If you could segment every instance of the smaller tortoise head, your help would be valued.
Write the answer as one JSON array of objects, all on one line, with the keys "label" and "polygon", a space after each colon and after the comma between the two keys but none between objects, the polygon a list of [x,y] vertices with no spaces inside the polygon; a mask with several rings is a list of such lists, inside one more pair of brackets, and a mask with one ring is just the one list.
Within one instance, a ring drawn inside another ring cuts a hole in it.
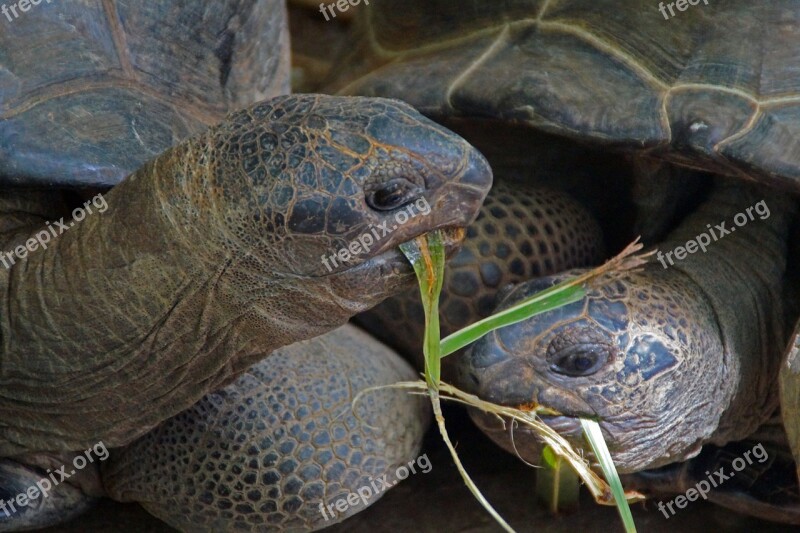
[{"label": "smaller tortoise head", "polygon": [[[562,416],[544,416],[544,420],[568,439],[583,447],[582,432],[578,417],[598,419],[618,469],[622,472],[638,471],[693,457],[714,432],[733,391],[727,386],[723,347],[712,309],[699,289],[680,271],[648,267],[643,271],[630,273],[598,288],[590,289],[585,299],[495,331],[478,341],[459,363],[460,384],[488,401],[517,407],[539,405],[558,411]],[[490,417],[473,412],[474,421],[501,446],[536,462],[541,450],[538,440],[521,427],[503,429]],[[569,277],[578,271],[540,279],[517,286],[502,298],[499,308],[507,308]]]},{"label": "smaller tortoise head", "polygon": [[[411,107],[399,101],[371,98],[294,95],[273,99],[229,116],[225,123],[209,131],[192,160],[202,159],[199,168],[206,168],[207,196],[226,247],[247,272],[268,270],[284,292],[293,284],[304,300],[314,302],[338,316],[344,307],[350,315],[376,304],[413,279],[412,269],[397,246],[435,229],[463,229],[473,221],[492,183],[492,171],[483,156],[462,138],[420,115]],[[451,254],[460,245],[464,231],[450,231],[446,244]]]}]

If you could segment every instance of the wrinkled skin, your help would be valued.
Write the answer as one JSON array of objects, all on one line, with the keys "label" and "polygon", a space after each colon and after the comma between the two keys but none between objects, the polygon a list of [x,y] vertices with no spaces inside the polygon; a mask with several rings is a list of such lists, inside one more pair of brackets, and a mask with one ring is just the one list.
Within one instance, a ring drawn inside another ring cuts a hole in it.
[{"label": "wrinkled skin", "polygon": [[[463,228],[473,220],[493,180],[487,163],[471,145],[397,101],[373,99],[291,95],[267,101],[229,116],[224,123],[174,148],[150,162],[103,197],[103,207],[80,221],[68,222],[69,231],[0,271],[0,282],[9,296],[0,310],[3,350],[0,371],[0,456],[0,485],[8,499],[43,469],[71,462],[70,450],[85,450],[99,442],[108,447],[123,445],[225,385],[275,349],[331,330],[414,281],[413,271],[396,248],[401,243],[436,228]],[[45,526],[78,514],[102,491],[95,463],[57,487],[43,505],[0,517],[1,531]],[[28,190],[9,190],[1,197],[0,240],[4,250],[13,250],[65,212],[57,197]],[[391,424],[375,430],[379,444],[369,447],[379,462],[352,466],[363,475],[375,475],[412,457],[424,428],[415,400],[391,400],[371,415],[395,411],[409,417],[401,429]],[[366,374],[382,382],[409,379],[408,371],[370,361],[377,347],[355,340],[341,364],[352,365],[358,352]],[[309,364],[315,379],[305,382],[325,399],[337,371],[325,364]],[[289,493],[270,494],[271,502],[284,510],[280,520],[297,521]],[[192,433],[202,421],[185,413],[175,431]],[[299,358],[326,357],[308,346],[288,352]],[[287,369],[266,361],[266,372],[278,380]],[[350,244],[367,233],[376,238],[355,252]],[[344,249],[354,251],[331,265],[324,261]],[[175,525],[195,527],[206,519],[196,516]],[[451,235],[445,240],[449,254],[461,243]],[[241,383],[230,392],[246,398],[249,388]],[[333,483],[339,474],[328,472],[318,480]],[[348,477],[340,486],[355,490],[354,480]],[[310,399],[302,394],[293,400],[300,405]],[[228,466],[245,457],[237,453]],[[306,513],[311,528],[316,516]],[[344,388],[352,394],[355,381]],[[29,453],[53,449],[53,454]],[[138,460],[147,462],[145,449]]]},{"label": "wrinkled skin", "polygon": [[[785,239],[793,205],[784,196],[744,186],[738,187],[720,183],[711,198],[658,247],[664,254],[707,230],[707,224],[727,221],[730,228],[734,215],[764,199],[772,214],[752,221],[709,246],[706,253],[698,252],[666,269],[657,262],[589,291],[583,300],[494,332],[481,339],[460,363],[462,385],[491,401],[509,405],[543,404],[565,415],[545,419],[577,442],[582,438],[577,416],[591,417],[599,420],[618,469],[623,472],[637,471],[691,458],[707,443],[721,445],[745,438],[770,416],[777,405],[776,379],[785,337],[781,301],[785,263]],[[475,414],[476,422],[502,446],[537,461],[539,447],[525,430],[502,430],[492,419]],[[504,308],[567,277],[568,273],[522,284],[505,297],[498,308]]]},{"label": "wrinkled skin", "polygon": [[[668,443],[678,440],[682,452],[690,455],[697,451],[697,438],[708,439],[718,420],[721,409],[719,404],[696,401],[722,384],[721,359],[708,360],[723,352],[711,309],[704,301],[702,292],[684,287],[685,277],[675,271],[662,276],[657,265],[642,273],[628,275],[611,284],[590,292],[586,299],[547,314],[546,318],[524,327],[509,326],[477,342],[471,354],[469,373],[477,378],[465,378],[474,387],[479,380],[478,395],[494,402],[517,406],[536,402],[570,416],[544,419],[561,432],[579,441],[582,431],[576,416],[600,417],[602,428],[612,435],[611,448],[618,469],[624,470],[646,468],[653,454],[668,460],[672,454]],[[521,285],[501,303],[504,307],[584,271],[574,271]],[[528,445],[525,428],[516,428],[513,433],[499,432],[492,419],[475,414],[478,425],[497,439],[512,436],[518,450]],[[668,341],[659,330],[660,323],[676,332],[676,339]],[[705,374],[705,364],[711,368],[703,380],[696,380],[696,375]],[[500,442],[503,447],[513,451],[513,446]]]},{"label": "wrinkled skin", "polygon": [[[47,250],[37,250],[0,273],[0,285],[7,297],[0,302],[0,333],[3,339],[0,374],[0,456],[39,450],[80,450],[102,440],[110,447],[123,445],[227,383],[272,349],[327,332],[413,281],[411,270],[396,249],[398,244],[438,227],[465,227],[474,217],[491,183],[491,172],[481,155],[460,138],[396,101],[314,96],[288,96],[268,101],[229,116],[224,123],[174,148],[143,167],[106,195],[108,210],[91,215],[55,240]],[[370,249],[329,272],[320,257],[338,252],[356,237],[391,219],[400,208],[423,197],[431,207],[429,213],[413,217]],[[33,228],[19,228],[3,235],[4,250],[11,250],[34,234]]]}]

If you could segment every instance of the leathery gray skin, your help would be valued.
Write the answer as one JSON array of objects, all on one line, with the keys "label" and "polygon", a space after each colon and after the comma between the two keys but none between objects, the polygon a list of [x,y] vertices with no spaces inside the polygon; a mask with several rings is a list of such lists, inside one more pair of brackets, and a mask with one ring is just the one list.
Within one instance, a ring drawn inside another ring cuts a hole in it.
[{"label": "leathery gray skin", "polygon": [[[598,419],[618,470],[634,472],[692,458],[706,442],[720,445],[745,438],[767,419],[778,404],[777,376],[785,340],[781,299],[786,261],[786,235],[795,204],[783,194],[720,180],[708,200],[657,247],[664,255],[724,221],[729,232],[699,251],[665,268],[655,258],[641,271],[628,273],[598,288],[591,288],[583,300],[496,331],[481,339],[459,363],[460,384],[483,398],[506,405],[542,404],[563,414],[543,419],[577,443],[583,438],[577,416]],[[503,447],[529,460],[538,461],[539,442],[523,428],[502,427],[492,418],[473,412],[477,424]],[[499,303],[499,310],[581,271],[575,271],[518,285]],[[743,227],[734,226],[733,217],[760,203],[761,212]]]},{"label": "leathery gray skin", "polygon": [[[436,228],[466,227],[476,216],[493,178],[487,162],[469,143],[396,100],[294,94],[270,100],[229,115],[225,122],[173,148],[142,167],[103,197],[109,208],[75,223],[44,250],[40,249],[0,271],[0,287],[5,296],[0,302],[0,457],[34,470],[46,467],[34,452],[85,450],[102,441],[108,448],[124,445],[227,384],[272,350],[334,330],[354,315],[415,282],[412,269],[396,246]],[[0,194],[1,250],[13,250],[41,231],[51,214],[31,207],[32,191],[9,189]],[[396,212],[423,198],[431,208],[384,234],[376,245],[329,270],[321,261],[388,221],[391,229]],[[15,465],[7,465],[0,486],[16,486]],[[446,246],[451,255],[461,242],[450,238]],[[25,206],[31,216],[20,216],[18,206]]]},{"label": "leathery gray skin", "polygon": [[[277,98],[233,114],[224,123],[154,159],[105,196],[109,209],[87,218],[56,239],[48,249],[32,253],[9,269],[0,269],[0,285],[7,297],[0,301],[0,333],[3,337],[0,412],[0,456],[42,450],[81,450],[103,439],[109,447],[125,444],[228,382],[273,349],[329,331],[414,281],[413,272],[396,246],[438,227],[466,226],[474,219],[491,183],[491,172],[482,155],[461,139],[400,102],[377,99],[296,95]],[[355,239],[388,221],[392,226],[394,212],[423,197],[431,207],[430,213],[417,215],[385,236],[372,249],[329,271],[320,258],[347,248]],[[6,250],[34,235],[29,227],[4,240]]]}]

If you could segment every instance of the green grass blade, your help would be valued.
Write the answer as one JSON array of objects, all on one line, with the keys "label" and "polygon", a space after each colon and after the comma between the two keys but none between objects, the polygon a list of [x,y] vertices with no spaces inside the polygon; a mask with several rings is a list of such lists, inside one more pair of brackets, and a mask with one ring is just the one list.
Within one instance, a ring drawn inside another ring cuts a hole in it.
[{"label": "green grass blade", "polygon": [[580,478],[565,459],[556,453],[549,445],[545,445],[542,454],[542,468],[537,472],[535,488],[537,498],[555,515],[561,510],[572,510],[578,507],[580,491]]},{"label": "green grass blade", "polygon": [[[431,387],[438,391],[441,373],[439,306],[439,298],[442,286],[444,275],[445,252],[442,236],[439,231],[429,233],[425,241],[414,243],[404,243],[399,246],[413,266],[418,280],[425,319],[425,333],[423,347],[426,380]],[[418,246],[427,246],[427,255],[422,253]]]},{"label": "green grass blade", "polygon": [[520,322],[537,315],[580,300],[585,296],[585,289],[580,285],[576,285],[573,279],[540,292],[521,302],[507,309],[464,328],[446,337],[441,343],[441,358],[449,355],[474,342],[494,330]]},{"label": "green grass blade", "polygon": [[585,434],[602,469],[605,477],[610,487],[625,528],[627,533],[636,533],[636,529],[628,503],[618,474],[598,423],[592,420],[581,419],[581,423]]},{"label": "green grass blade", "polygon": [[474,342],[493,330],[519,322],[541,313],[578,301],[586,295],[585,285],[590,282],[609,272],[631,270],[641,267],[653,253],[634,255],[643,248],[637,239],[616,256],[603,265],[542,291],[507,309],[464,328],[445,338],[440,349],[441,357],[449,355]]},{"label": "green grass blade", "polygon": [[445,253],[442,236],[438,230],[426,235],[426,239],[400,245],[401,249],[412,264],[418,279],[425,316],[425,335],[423,349],[425,360],[425,377],[435,419],[441,435],[467,488],[499,525],[508,533],[515,532],[493,507],[483,495],[464,468],[448,435],[443,414],[441,410],[439,391],[441,362],[440,351],[440,330],[438,305],[444,274]]},{"label": "green grass blade", "polygon": [[[426,384],[437,424],[467,487],[504,530],[513,531],[483,496],[464,469],[448,436],[441,411],[439,392],[441,369],[440,359],[466,346],[492,331],[527,319],[538,314],[581,300],[586,294],[586,284],[610,272],[620,272],[637,268],[646,263],[649,254],[634,256],[642,247],[638,239],[609,261],[603,265],[534,295],[510,308],[467,327],[441,340],[439,328],[438,303],[444,275],[444,249],[442,235],[438,232],[432,232],[423,239],[401,245],[401,249],[411,263],[418,278],[425,316],[426,329],[423,348],[425,359],[425,372]],[[636,532],[629,506],[618,475],[598,424],[590,420],[581,420],[584,430],[605,475],[627,532],[632,533]],[[570,461],[581,461],[573,465],[583,478],[601,483],[598,476],[585,465],[566,443],[567,449],[563,452]],[[556,434],[547,442],[556,447],[563,438]],[[530,414],[517,410],[511,415],[525,417]],[[598,502],[607,492],[594,493]],[[481,402],[476,397],[473,402]]]}]

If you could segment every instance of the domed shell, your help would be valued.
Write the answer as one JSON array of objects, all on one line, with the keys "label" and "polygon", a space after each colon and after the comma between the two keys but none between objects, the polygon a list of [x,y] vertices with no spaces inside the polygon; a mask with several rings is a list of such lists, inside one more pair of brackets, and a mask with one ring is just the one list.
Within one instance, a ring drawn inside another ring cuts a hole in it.
[{"label": "domed shell", "polygon": [[691,167],[756,179],[800,191],[800,13],[794,0],[773,0],[769,2],[688,0],[658,2],[649,0],[493,0],[489,2],[453,2],[449,0],[382,0],[358,11],[361,37],[333,88],[342,93],[402,98],[429,115],[440,117],[463,116],[510,120],[569,137],[643,151]]},{"label": "domed shell", "polygon": [[272,0],[210,0],[202,2],[174,2],[167,0],[124,2],[93,0],[81,2],[41,2],[23,11],[18,3],[0,13],[0,184],[108,187],[114,184],[165,149],[223,119],[228,112],[264,98],[288,92],[289,69],[285,6]]}]

